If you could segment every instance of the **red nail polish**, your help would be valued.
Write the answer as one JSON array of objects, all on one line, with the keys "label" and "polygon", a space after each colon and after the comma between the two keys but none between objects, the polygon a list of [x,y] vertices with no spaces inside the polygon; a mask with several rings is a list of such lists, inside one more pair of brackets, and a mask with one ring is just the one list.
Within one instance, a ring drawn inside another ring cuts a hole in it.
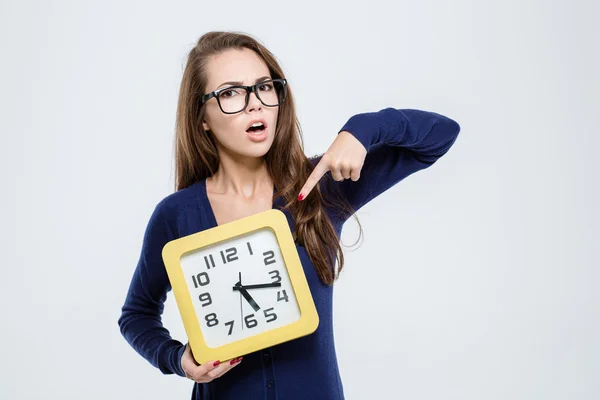
[{"label": "red nail polish", "polygon": [[213,365],[214,367],[218,367],[216,366],[220,365],[220,361],[218,360],[214,362]]},{"label": "red nail polish", "polygon": [[298,199],[298,201],[302,201],[304,198],[303,194],[299,194]]}]

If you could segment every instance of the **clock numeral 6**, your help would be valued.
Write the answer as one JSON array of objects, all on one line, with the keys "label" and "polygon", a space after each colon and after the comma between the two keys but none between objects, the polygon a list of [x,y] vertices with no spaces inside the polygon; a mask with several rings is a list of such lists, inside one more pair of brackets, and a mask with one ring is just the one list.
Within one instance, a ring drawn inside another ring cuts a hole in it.
[{"label": "clock numeral 6", "polygon": [[219,322],[215,313],[210,313],[205,316],[205,319],[207,323],[208,327],[212,327],[218,325]]},{"label": "clock numeral 6", "polygon": [[[264,310],[264,313],[266,320],[267,323],[274,321],[277,319],[277,315],[275,314],[274,309],[272,306],[271,308],[267,309]],[[268,312],[271,311],[271,313]]]},{"label": "clock numeral 6", "polygon": [[264,264],[267,265],[268,265],[272,264],[276,262],[274,259],[275,255],[273,251],[269,250],[269,251],[263,253],[263,256],[265,256],[264,260]]},{"label": "clock numeral 6", "polygon": [[202,304],[202,307],[208,306],[208,305],[212,304],[212,300],[210,295],[208,292],[199,295],[199,299]]},{"label": "clock numeral 6", "polygon": [[269,274],[273,274],[272,279],[276,280],[275,281],[275,283],[277,283],[281,282],[281,278],[278,270],[272,270],[274,271],[269,271]]},{"label": "clock numeral 6", "polygon": [[289,302],[289,299],[285,289],[281,291],[278,291],[277,296],[277,300],[278,302],[281,301]]},{"label": "clock numeral 6", "polygon": [[209,275],[205,272],[203,272],[196,275],[197,276],[192,276],[192,280],[195,288],[197,288],[200,286],[204,286],[210,283]]},{"label": "clock numeral 6", "polygon": [[248,314],[244,319],[245,323],[248,328],[252,328],[257,326],[258,324],[257,320],[252,318],[254,317],[254,314]]}]

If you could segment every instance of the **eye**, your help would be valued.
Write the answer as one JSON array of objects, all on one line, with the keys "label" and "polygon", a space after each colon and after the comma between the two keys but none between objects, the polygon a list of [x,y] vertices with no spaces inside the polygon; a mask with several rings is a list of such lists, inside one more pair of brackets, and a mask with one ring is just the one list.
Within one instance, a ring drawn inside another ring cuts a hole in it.
[{"label": "eye", "polygon": [[269,91],[273,89],[273,84],[270,82],[259,85],[259,89],[262,91]]},{"label": "eye", "polygon": [[238,91],[238,90],[231,88],[232,89],[227,89],[221,92],[220,95],[221,97],[226,98],[230,98],[235,96],[239,94]]}]

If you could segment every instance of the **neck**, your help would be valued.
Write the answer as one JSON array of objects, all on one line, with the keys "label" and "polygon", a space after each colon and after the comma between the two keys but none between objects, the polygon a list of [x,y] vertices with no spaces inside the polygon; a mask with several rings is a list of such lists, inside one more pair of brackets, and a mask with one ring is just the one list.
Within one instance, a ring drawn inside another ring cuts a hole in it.
[{"label": "neck", "polygon": [[234,158],[223,156],[220,159],[219,167],[216,173],[207,179],[212,185],[212,191],[222,194],[240,196],[246,198],[252,198],[255,194],[263,191],[267,188],[272,188],[272,181],[267,169],[266,163],[262,157],[258,158],[252,157],[238,157]]}]

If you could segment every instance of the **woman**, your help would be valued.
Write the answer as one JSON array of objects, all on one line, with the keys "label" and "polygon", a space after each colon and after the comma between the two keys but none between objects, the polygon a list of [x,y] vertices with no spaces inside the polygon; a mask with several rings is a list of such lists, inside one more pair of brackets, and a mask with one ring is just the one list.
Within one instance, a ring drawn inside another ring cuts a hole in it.
[{"label": "woman", "polygon": [[[247,35],[229,32],[209,32],[201,37],[190,53],[182,80],[177,112],[176,143],[176,192],[166,197],[156,206],[145,232],[141,255],[132,279],[119,322],[121,332],[134,349],[165,374],[175,374],[195,380],[192,399],[344,399],[336,358],[332,326],[332,284],[344,265],[339,239],[343,223],[366,203],[414,172],[428,167],[448,151],[456,139],[460,128],[454,120],[432,112],[391,108],[355,115],[348,120],[324,155],[310,159],[304,155],[301,134],[290,86],[274,56],[262,45]],[[286,213],[320,319],[319,326],[313,334],[229,361],[213,360],[201,365],[196,364],[187,345],[171,338],[160,317],[170,285],[161,256],[162,248],[168,241],[267,210],[275,207]]]}]

